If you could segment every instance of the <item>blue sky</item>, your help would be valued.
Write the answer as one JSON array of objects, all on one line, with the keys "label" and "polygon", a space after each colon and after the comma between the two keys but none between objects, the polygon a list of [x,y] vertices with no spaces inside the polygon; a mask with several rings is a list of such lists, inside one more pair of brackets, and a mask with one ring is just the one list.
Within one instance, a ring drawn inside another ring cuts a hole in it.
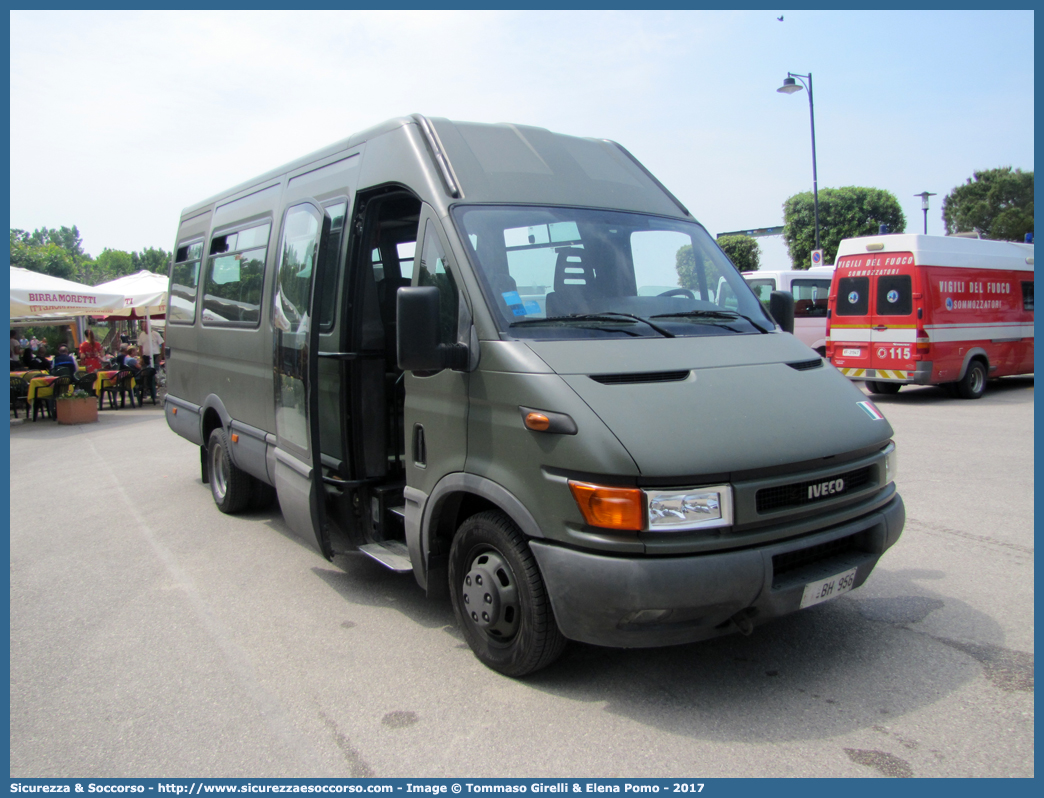
[{"label": "blue sky", "polygon": [[[528,123],[564,133],[617,140],[635,154],[713,233],[782,223],[782,201],[812,185],[808,98],[804,92],[789,96],[775,92],[788,72],[813,75],[819,188],[857,185],[887,189],[903,204],[909,232],[923,229],[919,191],[932,191],[928,233],[942,235],[941,198],[977,170],[1002,166],[1034,169],[1033,12],[780,11],[373,12],[11,12],[11,226],[26,229],[78,224],[87,251],[172,247],[181,208],[385,119],[415,112],[467,121]],[[789,265],[780,239],[762,239],[764,268]]]}]

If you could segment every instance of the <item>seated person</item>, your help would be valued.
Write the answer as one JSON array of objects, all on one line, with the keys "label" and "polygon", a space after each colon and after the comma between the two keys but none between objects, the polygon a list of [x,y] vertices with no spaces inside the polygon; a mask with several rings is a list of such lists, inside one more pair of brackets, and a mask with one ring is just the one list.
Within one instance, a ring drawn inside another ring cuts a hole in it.
[{"label": "seated person", "polygon": [[123,360],[123,367],[131,370],[135,372],[139,371],[141,367],[141,362],[138,356],[138,349],[134,345],[127,348],[126,354]]},{"label": "seated person", "polygon": [[68,347],[64,344],[60,344],[57,353],[54,357],[51,364],[51,371],[64,367],[71,368],[74,376],[78,369],[78,365],[74,356],[69,353]]},{"label": "seated person", "polygon": [[27,347],[22,350],[20,363],[21,367],[20,370],[40,370],[46,368],[46,363],[38,357],[36,352]]},{"label": "seated person", "polygon": [[117,352],[112,360],[113,367],[118,369],[123,368],[125,359],[126,359],[129,346],[127,343],[120,343]]}]

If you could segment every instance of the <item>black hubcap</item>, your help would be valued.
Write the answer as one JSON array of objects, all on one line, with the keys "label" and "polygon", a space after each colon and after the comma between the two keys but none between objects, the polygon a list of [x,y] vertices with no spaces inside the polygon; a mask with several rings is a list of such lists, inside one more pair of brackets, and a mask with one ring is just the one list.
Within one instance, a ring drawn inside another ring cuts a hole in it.
[{"label": "black hubcap", "polygon": [[476,556],[463,580],[462,595],[464,613],[474,625],[492,639],[506,641],[511,639],[518,630],[520,612],[514,576],[503,557],[497,551],[486,551]]}]

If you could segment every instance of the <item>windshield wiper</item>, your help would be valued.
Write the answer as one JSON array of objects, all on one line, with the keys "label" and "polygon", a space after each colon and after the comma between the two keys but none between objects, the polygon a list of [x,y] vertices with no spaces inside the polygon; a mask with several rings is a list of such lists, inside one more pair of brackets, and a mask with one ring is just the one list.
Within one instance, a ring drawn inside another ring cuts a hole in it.
[{"label": "windshield wiper", "polygon": [[653,318],[701,317],[734,318],[740,318],[745,320],[762,333],[769,333],[770,330],[761,325],[752,318],[736,311],[726,310],[694,310],[662,314],[658,314],[652,317]]},{"label": "windshield wiper", "polygon": [[573,314],[549,317],[541,319],[527,319],[511,323],[509,327],[528,325],[559,321],[604,321],[608,322],[617,321],[621,318],[631,319],[645,324],[664,337],[672,338],[677,336],[651,321],[640,316],[629,313],[606,311],[597,313],[585,314]]}]

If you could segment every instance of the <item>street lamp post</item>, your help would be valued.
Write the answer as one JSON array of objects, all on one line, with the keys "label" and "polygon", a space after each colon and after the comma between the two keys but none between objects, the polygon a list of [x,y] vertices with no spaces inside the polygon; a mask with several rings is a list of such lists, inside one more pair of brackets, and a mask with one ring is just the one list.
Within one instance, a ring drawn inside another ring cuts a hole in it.
[{"label": "street lamp post", "polygon": [[934,193],[925,191],[913,196],[919,196],[922,200],[922,208],[924,216],[924,234],[927,235],[927,214],[929,207],[929,197],[937,195]]},{"label": "street lamp post", "polygon": [[[788,72],[787,77],[777,92],[787,94],[792,94],[799,91],[804,87],[808,93],[810,112],[812,152],[815,230],[815,248],[820,250],[818,200],[818,187],[816,163],[814,116],[812,77],[811,73],[805,76]],[[802,85],[798,85],[795,79],[800,80]]]}]

